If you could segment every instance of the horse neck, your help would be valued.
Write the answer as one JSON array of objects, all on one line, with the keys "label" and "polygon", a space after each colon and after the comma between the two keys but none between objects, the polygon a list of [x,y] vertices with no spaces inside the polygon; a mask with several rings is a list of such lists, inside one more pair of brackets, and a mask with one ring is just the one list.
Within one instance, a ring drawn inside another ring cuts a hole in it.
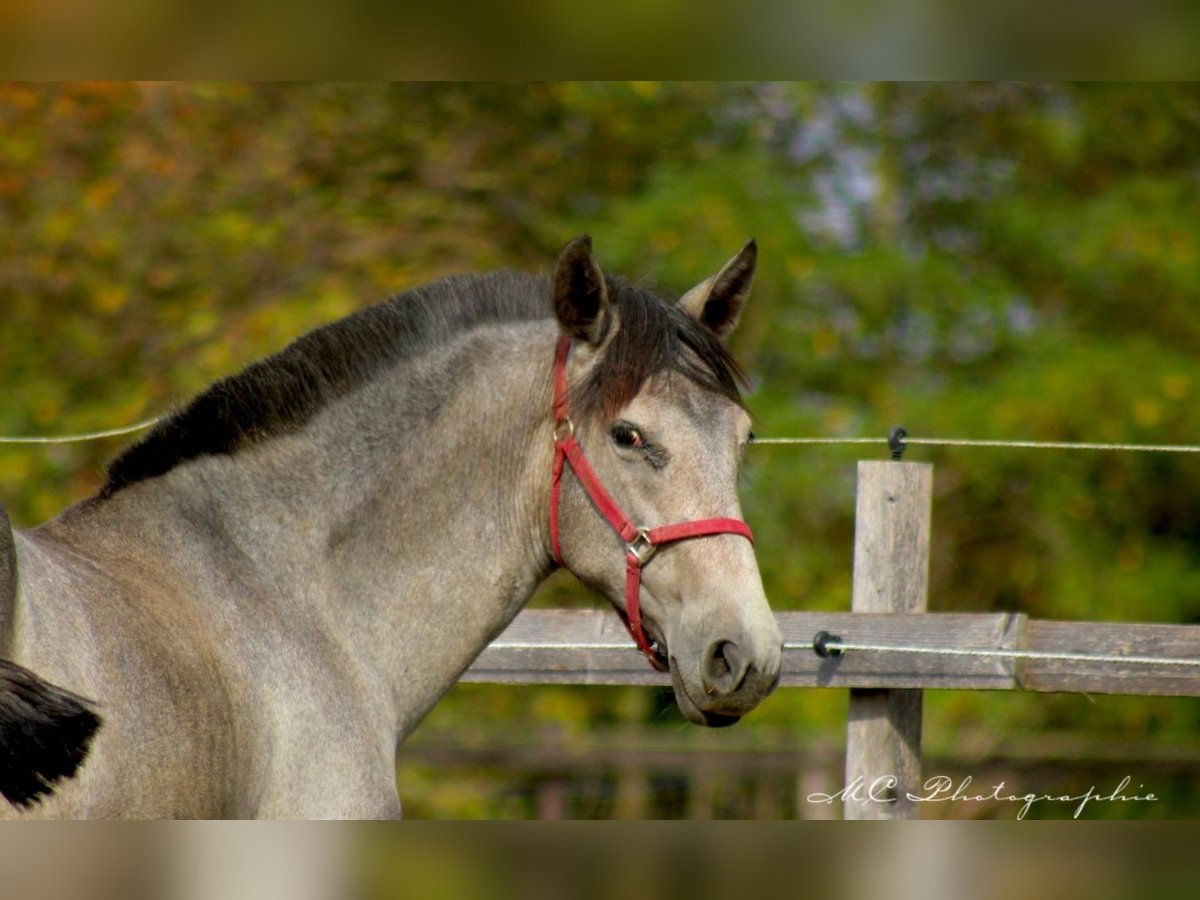
[{"label": "horse neck", "polygon": [[513,618],[551,568],[547,522],[551,460],[550,383],[556,328],[548,321],[483,329],[397,367],[318,414],[300,431],[224,456],[200,457],[157,479],[127,488],[108,500],[110,528],[137,503],[138,534],[128,541],[160,541],[163,560],[182,556],[181,570],[212,573],[211,582],[187,589],[207,595],[200,602],[228,604],[231,593],[270,609],[272,621],[320,623],[395,703],[401,735],[411,729],[487,643]]},{"label": "horse neck", "polygon": [[[353,499],[341,509],[327,539],[327,570],[336,581],[327,588],[358,627],[355,644],[377,669],[388,673],[407,731],[459,676],[476,655],[516,614],[550,570],[548,526],[549,486],[552,460],[550,382],[556,328],[549,323],[497,328],[427,358],[411,371],[397,370],[376,395],[351,406],[364,436],[361,458],[342,470],[338,491]],[[358,484],[362,464],[372,474]],[[391,422],[380,432],[369,422]],[[396,398],[409,400],[396,409]]]}]

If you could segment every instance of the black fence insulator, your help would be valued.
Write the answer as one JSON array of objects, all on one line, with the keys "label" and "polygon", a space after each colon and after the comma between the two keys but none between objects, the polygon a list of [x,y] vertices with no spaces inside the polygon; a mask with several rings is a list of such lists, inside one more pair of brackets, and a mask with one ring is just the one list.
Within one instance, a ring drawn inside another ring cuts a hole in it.
[{"label": "black fence insulator", "polygon": [[815,653],[821,658],[842,657],[843,651],[840,645],[842,641],[841,637],[823,630],[815,633],[812,646]]}]

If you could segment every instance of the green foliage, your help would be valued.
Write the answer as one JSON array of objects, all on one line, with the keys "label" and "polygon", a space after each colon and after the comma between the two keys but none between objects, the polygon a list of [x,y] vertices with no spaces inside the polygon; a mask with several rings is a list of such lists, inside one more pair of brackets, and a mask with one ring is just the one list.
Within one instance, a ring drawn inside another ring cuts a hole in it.
[{"label": "green foliage", "polygon": [[[4,85],[0,98],[0,434],[57,433],[111,427],[152,415],[317,324],[440,274],[502,265],[545,269],[570,235],[590,231],[605,266],[676,292],[707,276],[753,235],[762,253],[755,295],[733,343],[754,381],[750,401],[759,435],[881,435],[900,422],[914,435],[1194,443],[1200,310],[1200,89],[1193,85],[829,85],[608,83],[508,85]],[[1022,611],[1042,617],[1200,622],[1200,460],[1187,456],[912,449],[911,455],[937,462],[931,608]],[[856,448],[751,448],[742,494],[769,594],[777,608],[846,609],[849,594]],[[931,736],[975,729],[1012,741],[1067,730],[1089,747],[1128,733],[1165,736],[1194,753],[1198,737],[1194,701],[932,694],[925,731]],[[582,732],[602,721],[680,728],[639,690],[470,688],[457,688],[433,716],[434,727],[548,721]],[[93,491],[119,440],[45,448],[0,446],[0,495],[19,524],[30,526]],[[506,786],[405,768],[411,810],[423,816],[531,814]],[[840,692],[782,690],[740,727],[840,734],[846,708]],[[554,578],[535,603],[594,604],[569,578]],[[1116,814],[1196,813],[1194,790],[1147,811],[1131,807]]]}]

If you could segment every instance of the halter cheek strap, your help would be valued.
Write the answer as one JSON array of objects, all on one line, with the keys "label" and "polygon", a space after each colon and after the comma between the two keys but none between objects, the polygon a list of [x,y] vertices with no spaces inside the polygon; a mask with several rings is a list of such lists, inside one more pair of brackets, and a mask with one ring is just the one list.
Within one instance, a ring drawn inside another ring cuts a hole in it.
[{"label": "halter cheek strap", "polygon": [[559,337],[555,356],[553,408],[555,420],[554,439],[555,449],[550,510],[550,530],[552,551],[557,564],[565,567],[559,538],[561,483],[565,465],[569,464],[597,510],[625,544],[626,562],[626,608],[622,617],[636,644],[657,670],[666,671],[668,664],[648,638],[643,626],[640,605],[641,571],[661,545],[677,541],[726,533],[738,534],[753,542],[752,532],[746,523],[732,518],[714,518],[684,522],[649,528],[635,526],[605,489],[589,462],[574,433],[574,426],[569,416],[566,365],[571,343],[566,335]]}]

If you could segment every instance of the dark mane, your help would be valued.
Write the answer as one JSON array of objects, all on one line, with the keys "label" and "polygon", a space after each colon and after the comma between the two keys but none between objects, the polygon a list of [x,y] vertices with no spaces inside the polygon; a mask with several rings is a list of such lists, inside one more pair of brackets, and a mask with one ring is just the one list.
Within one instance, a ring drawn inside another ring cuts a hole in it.
[{"label": "dark mane", "polygon": [[[128,485],[162,475],[184,462],[206,455],[232,454],[240,449],[299,429],[325,406],[376,376],[389,366],[468,329],[488,324],[547,318],[553,314],[549,280],[507,271],[480,275],[451,277],[404,293],[304,335],[283,350],[211,385],[185,406],[165,417],[140,441],[126,449],[110,463],[100,497],[108,497]],[[740,403],[741,370],[715,335],[675,307],[614,277],[605,279],[619,316],[620,327],[591,377],[578,389],[575,401],[583,415],[608,415],[628,404],[648,378],[662,371],[677,371],[705,387]]]},{"label": "dark mane", "polygon": [[488,323],[543,318],[551,313],[548,281],[508,271],[449,278],[403,293],[304,335],[279,352],[211,385],[185,406],[164,418],[140,441],[125,450],[110,463],[101,496],[109,496],[131,483],[156,477],[189,460],[206,455],[231,454],[244,447],[300,428],[325,406],[369,380],[394,363],[466,329]]}]

